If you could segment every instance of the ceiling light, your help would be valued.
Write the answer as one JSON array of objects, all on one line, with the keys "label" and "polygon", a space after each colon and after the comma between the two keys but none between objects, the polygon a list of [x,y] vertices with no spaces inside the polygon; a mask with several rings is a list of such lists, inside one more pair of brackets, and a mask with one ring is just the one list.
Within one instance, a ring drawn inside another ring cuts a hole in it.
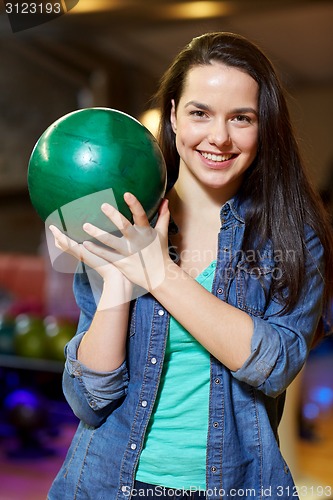
[{"label": "ceiling light", "polygon": [[182,2],[166,5],[161,4],[158,8],[160,17],[168,17],[176,19],[187,19],[208,18],[227,15],[234,11],[234,6],[232,6],[231,2],[215,1],[195,1],[191,2]]},{"label": "ceiling light", "polygon": [[146,111],[140,116],[139,120],[156,138],[157,134],[160,120],[160,110],[156,108],[153,108]]},{"label": "ceiling light", "polygon": [[[235,11],[235,7],[231,1],[216,1],[203,0],[199,1],[194,1],[184,2],[149,4],[149,15],[153,14],[155,18],[170,19],[198,19],[215,17],[227,15]],[[138,12],[141,16],[143,14],[147,15],[147,11],[143,10],[143,7],[138,0],[79,0],[78,4],[70,12],[74,14],[93,13],[108,11],[113,11],[129,9],[128,11]]]},{"label": "ceiling light", "polygon": [[137,2],[129,0],[79,0],[78,4],[73,8],[72,12],[75,14],[89,13],[115,10],[133,6],[138,4]]}]

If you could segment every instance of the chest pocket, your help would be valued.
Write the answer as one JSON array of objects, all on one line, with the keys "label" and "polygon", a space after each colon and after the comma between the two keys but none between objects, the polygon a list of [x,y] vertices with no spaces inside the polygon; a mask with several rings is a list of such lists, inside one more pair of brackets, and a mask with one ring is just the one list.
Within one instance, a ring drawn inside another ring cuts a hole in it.
[{"label": "chest pocket", "polygon": [[245,258],[239,260],[233,269],[233,273],[231,273],[228,289],[228,293],[227,302],[252,315],[261,317],[264,315],[271,298],[271,287],[273,280],[279,277],[280,270],[274,261],[270,254],[264,254],[257,264],[252,264]]},{"label": "chest pocket", "polygon": [[270,300],[270,293],[272,280],[276,279],[279,271],[272,261],[268,260],[262,260],[253,266],[245,261],[239,262],[236,268],[236,274],[235,278],[237,306],[241,309],[255,316],[263,316]]}]

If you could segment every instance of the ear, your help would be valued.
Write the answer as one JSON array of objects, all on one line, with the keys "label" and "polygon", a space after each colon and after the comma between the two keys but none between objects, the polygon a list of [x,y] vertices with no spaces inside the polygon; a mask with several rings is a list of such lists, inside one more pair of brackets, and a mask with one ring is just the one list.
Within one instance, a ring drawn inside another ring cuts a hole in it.
[{"label": "ear", "polygon": [[176,114],[176,108],[174,99],[171,100],[172,106],[170,114],[170,120],[172,128],[174,132],[175,134],[177,129],[176,123],[177,121]]}]

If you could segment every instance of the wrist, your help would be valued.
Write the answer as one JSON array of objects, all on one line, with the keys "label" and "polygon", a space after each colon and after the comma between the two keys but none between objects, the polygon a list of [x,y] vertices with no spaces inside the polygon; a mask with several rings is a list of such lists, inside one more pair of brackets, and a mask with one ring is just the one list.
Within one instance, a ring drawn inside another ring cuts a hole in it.
[{"label": "wrist", "polygon": [[104,279],[101,296],[96,310],[104,310],[116,308],[128,308],[129,303],[132,299],[133,287],[132,283],[123,276],[118,272],[116,276],[111,277],[107,277]]},{"label": "wrist", "polygon": [[175,286],[175,281],[180,279],[184,279],[184,271],[169,257],[165,263],[164,267],[165,271],[163,279],[158,284],[153,291],[153,296],[157,296],[164,293],[162,292],[167,289],[171,286]]}]

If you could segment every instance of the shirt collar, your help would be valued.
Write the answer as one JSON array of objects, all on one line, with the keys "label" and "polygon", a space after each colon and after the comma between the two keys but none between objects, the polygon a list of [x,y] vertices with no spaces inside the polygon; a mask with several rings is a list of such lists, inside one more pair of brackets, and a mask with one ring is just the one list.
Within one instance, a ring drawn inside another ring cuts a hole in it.
[{"label": "shirt collar", "polygon": [[220,214],[220,220],[224,220],[231,215],[235,218],[242,223],[245,223],[245,216],[248,206],[250,202],[249,200],[243,200],[237,195],[229,200],[221,207]]},{"label": "shirt collar", "polygon": [[[235,195],[234,197],[229,200],[221,207],[220,212],[220,217],[221,221],[226,219],[231,214],[235,218],[242,223],[245,223],[245,216],[250,200],[241,200],[239,196]],[[168,232],[169,236],[173,235],[178,233],[178,228],[176,224],[171,215],[170,214],[170,219]],[[158,218],[158,214],[156,214],[150,223],[152,227],[154,227]]]}]

